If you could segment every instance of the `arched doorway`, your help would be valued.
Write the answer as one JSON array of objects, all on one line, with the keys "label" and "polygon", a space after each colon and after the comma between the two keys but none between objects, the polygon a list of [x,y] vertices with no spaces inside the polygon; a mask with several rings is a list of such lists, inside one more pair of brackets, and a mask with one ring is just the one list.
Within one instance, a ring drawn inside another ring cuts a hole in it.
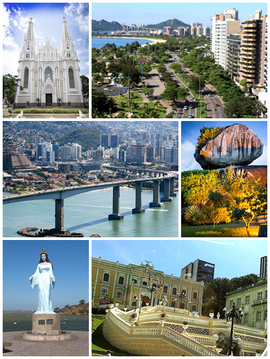
[{"label": "arched doorway", "polygon": [[52,93],[46,93],[46,106],[52,106]]},{"label": "arched doorway", "polygon": [[142,302],[141,306],[143,307],[149,305],[150,305],[150,298],[147,296],[143,296],[142,298]]}]

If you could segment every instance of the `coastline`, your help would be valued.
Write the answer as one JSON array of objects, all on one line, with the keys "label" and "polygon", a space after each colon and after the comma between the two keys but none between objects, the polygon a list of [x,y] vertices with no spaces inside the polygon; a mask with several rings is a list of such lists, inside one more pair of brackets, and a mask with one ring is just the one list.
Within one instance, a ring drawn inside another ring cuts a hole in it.
[{"label": "coastline", "polygon": [[[109,38],[122,39],[142,39],[147,40],[152,42],[149,44],[150,45],[158,43],[163,43],[167,41],[168,40],[161,39],[157,39],[147,38],[136,36],[138,37],[117,36],[92,36],[92,38],[106,38],[111,39]],[[148,45],[147,43],[140,46],[142,47]]]}]

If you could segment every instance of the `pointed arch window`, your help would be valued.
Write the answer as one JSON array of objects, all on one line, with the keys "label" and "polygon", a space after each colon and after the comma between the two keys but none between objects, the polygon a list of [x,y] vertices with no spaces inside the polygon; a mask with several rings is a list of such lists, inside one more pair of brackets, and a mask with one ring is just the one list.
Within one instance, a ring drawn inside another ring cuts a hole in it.
[{"label": "pointed arch window", "polygon": [[48,79],[46,78],[50,78],[53,83],[53,76],[52,69],[49,67],[48,66],[45,70],[45,78],[44,82],[45,81]]},{"label": "pointed arch window", "polygon": [[69,82],[70,88],[75,88],[74,75],[73,69],[71,68],[69,68],[68,72],[69,78]]},{"label": "pointed arch window", "polygon": [[29,69],[27,68],[25,68],[24,73],[24,88],[28,88],[29,73]]}]

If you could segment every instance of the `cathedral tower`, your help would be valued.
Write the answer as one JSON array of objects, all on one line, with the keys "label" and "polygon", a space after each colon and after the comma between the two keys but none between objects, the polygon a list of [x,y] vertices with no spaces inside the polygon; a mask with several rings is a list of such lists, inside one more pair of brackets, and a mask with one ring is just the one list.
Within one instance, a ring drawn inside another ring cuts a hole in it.
[{"label": "cathedral tower", "polygon": [[49,39],[43,44],[38,47],[38,51],[36,53],[34,31],[32,18],[30,18],[28,25],[27,31],[24,38],[24,43],[20,55],[18,72],[18,76],[21,80],[16,93],[14,106],[22,108],[28,105],[33,106],[39,105],[43,107],[49,107],[61,104],[61,106],[82,107],[83,103],[82,86],[80,76],[79,60],[74,46],[72,37],[68,30],[67,21],[63,17],[60,54],[56,45],[51,44]]}]

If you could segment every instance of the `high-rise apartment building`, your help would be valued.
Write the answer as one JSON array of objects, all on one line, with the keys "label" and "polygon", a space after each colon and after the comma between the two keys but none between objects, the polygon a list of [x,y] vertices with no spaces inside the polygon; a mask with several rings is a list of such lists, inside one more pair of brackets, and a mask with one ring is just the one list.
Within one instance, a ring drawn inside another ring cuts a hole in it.
[{"label": "high-rise apartment building", "polygon": [[113,148],[118,146],[119,144],[119,142],[118,135],[105,134],[101,134],[100,137],[100,146],[105,147],[113,147]]},{"label": "high-rise apartment building", "polygon": [[145,145],[137,144],[132,144],[127,150],[127,162],[143,163],[146,162],[146,147]]},{"label": "high-rise apartment building", "polygon": [[234,82],[238,82],[239,84],[240,78],[240,60],[241,40],[241,32],[237,34],[232,34],[227,37],[227,67],[228,75]]},{"label": "high-rise apartment building", "polygon": [[164,34],[167,35],[173,35],[174,33],[174,29],[173,28],[169,26],[165,26],[164,29]]},{"label": "high-rise apartment building", "polygon": [[239,32],[240,26],[240,22],[238,19],[238,10],[232,9],[234,10],[224,10],[224,14],[217,14],[213,17],[211,17],[212,24],[211,25],[211,29],[210,42],[211,50],[214,54],[215,62],[220,65],[225,69],[227,69],[227,36],[231,34],[235,34]]},{"label": "high-rise apartment building", "polygon": [[[266,77],[265,76],[265,65],[267,62],[267,30],[266,15],[262,15],[260,19],[254,19],[244,20],[242,23],[241,52],[241,58],[240,79],[246,79],[248,85],[253,85],[253,87],[265,88]],[[256,11],[256,16],[260,16],[260,12]]]}]

